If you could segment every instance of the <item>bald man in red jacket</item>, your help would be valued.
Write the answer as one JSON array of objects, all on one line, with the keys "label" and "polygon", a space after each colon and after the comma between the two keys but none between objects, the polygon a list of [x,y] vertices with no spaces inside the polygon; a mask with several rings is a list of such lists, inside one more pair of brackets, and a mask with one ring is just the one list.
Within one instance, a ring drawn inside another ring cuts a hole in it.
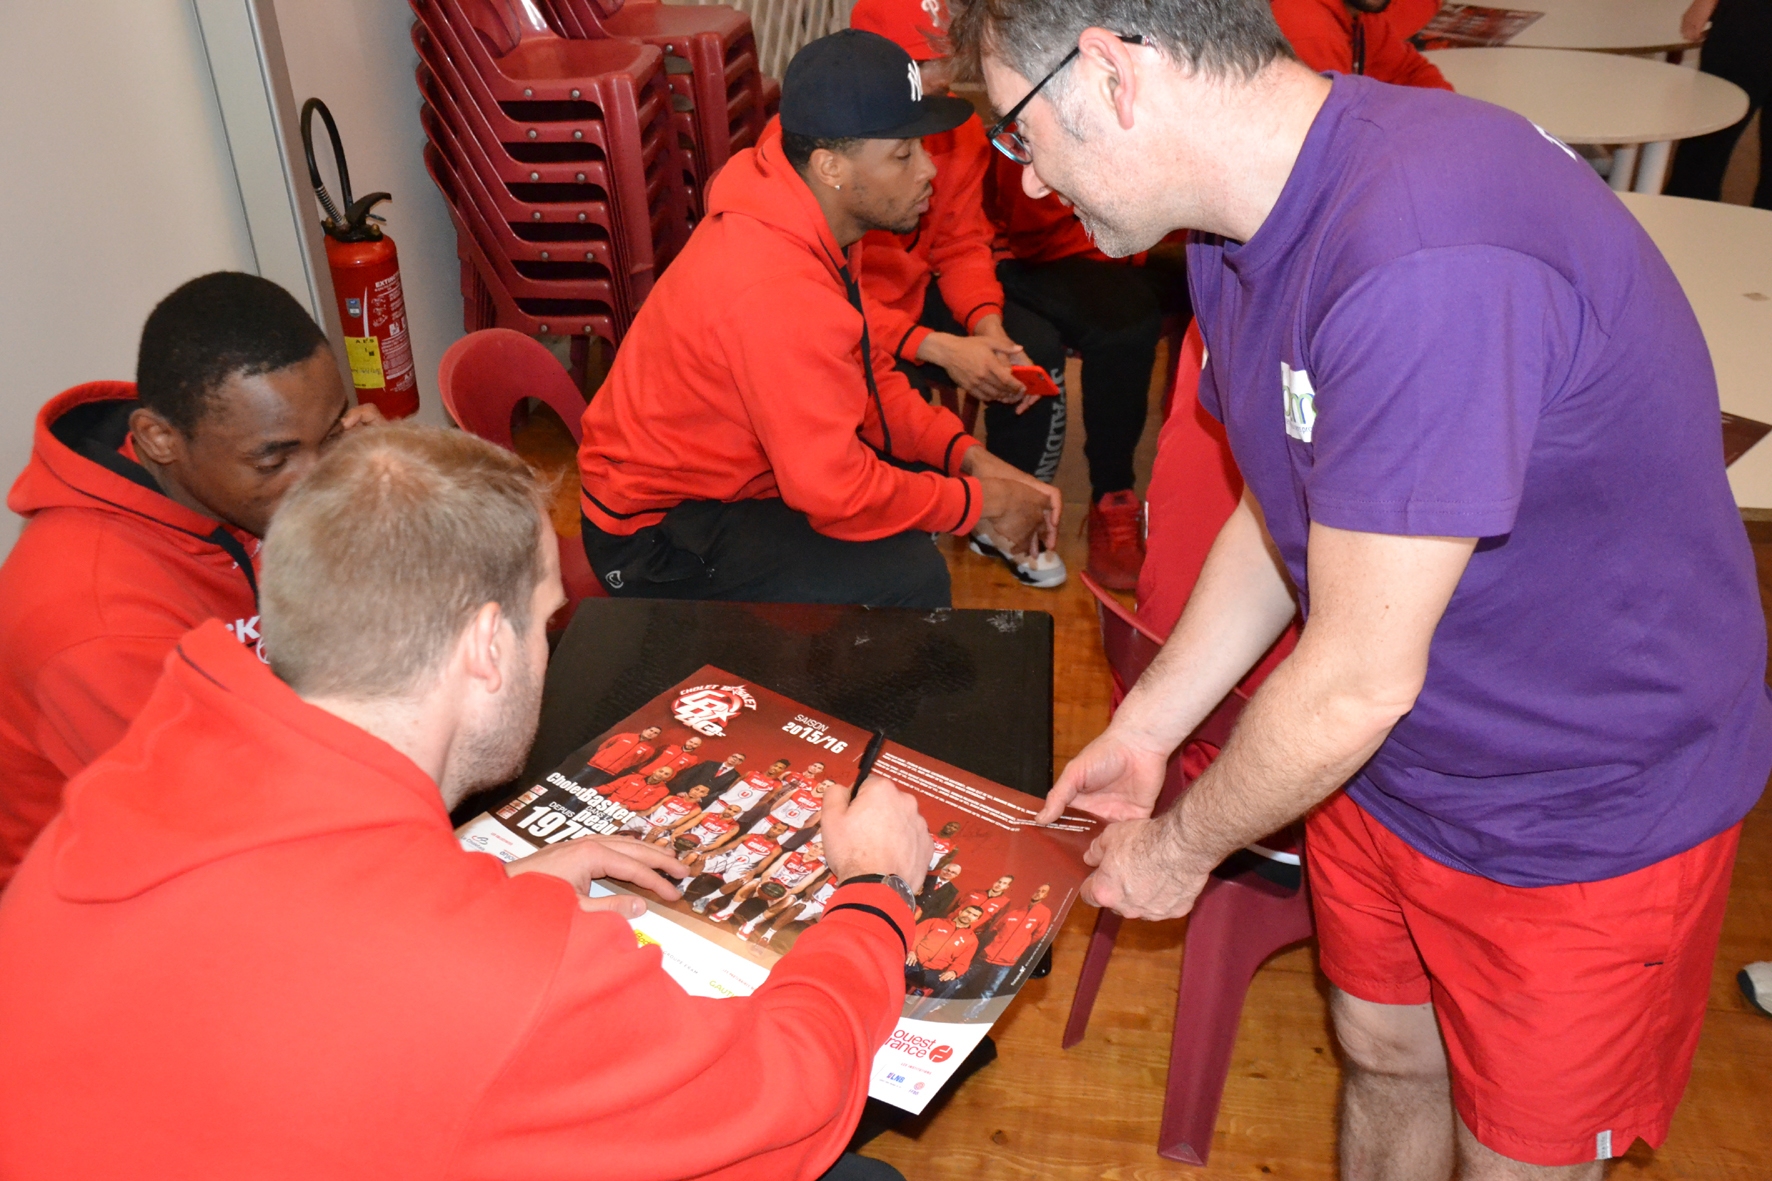
[{"label": "bald man in red jacket", "polygon": [[645,906],[633,893],[587,898],[590,880],[610,876],[674,900],[669,852],[620,837],[568,841],[508,865],[458,845],[447,809],[520,768],[535,727],[547,657],[546,621],[563,600],[542,491],[517,457],[462,432],[400,425],[348,437],[288,496],[267,538],[261,587],[268,667],[215,620],[179,640],[160,683],[120,744],[69,783],[66,807],[34,845],[0,904],[0,1175],[10,1179],[254,1178],[258,1181],[446,1179],[665,1181],[690,1178],[809,1180],[826,1174],[851,1136],[865,1101],[871,1060],[901,1014],[912,910],[884,874],[919,882],[932,845],[913,799],[879,778],[826,797],[822,833],[838,887],[823,913],[750,998],[689,996],[627,925]]}]

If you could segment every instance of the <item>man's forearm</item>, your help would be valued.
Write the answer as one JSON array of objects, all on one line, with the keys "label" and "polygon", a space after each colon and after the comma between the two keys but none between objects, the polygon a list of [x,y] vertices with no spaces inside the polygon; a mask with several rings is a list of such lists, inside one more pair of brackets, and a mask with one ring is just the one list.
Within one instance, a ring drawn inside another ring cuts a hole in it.
[{"label": "man's forearm", "polygon": [[1216,865],[1231,853],[1298,818],[1348,780],[1381,745],[1397,721],[1397,713],[1343,691],[1334,666],[1304,644],[1270,676],[1250,702],[1223,752],[1164,818],[1170,838],[1184,855],[1205,870]]},{"label": "man's forearm", "polygon": [[1252,498],[1247,493],[1216,538],[1186,608],[1162,650],[1116,712],[1112,724],[1152,748],[1170,752],[1186,738],[1274,643],[1297,612],[1290,586],[1272,549]]},{"label": "man's forearm", "polygon": [[1298,817],[1349,779],[1375,752],[1397,722],[1412,709],[1425,680],[1432,636],[1474,550],[1474,539],[1369,535],[1312,525],[1310,571],[1315,610],[1295,652],[1277,668],[1252,699],[1224,751],[1165,820],[1180,848],[1209,865]]}]

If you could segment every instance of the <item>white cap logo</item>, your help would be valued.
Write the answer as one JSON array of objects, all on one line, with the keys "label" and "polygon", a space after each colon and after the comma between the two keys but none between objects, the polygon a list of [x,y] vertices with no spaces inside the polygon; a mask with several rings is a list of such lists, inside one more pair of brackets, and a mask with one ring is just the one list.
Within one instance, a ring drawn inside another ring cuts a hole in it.
[{"label": "white cap logo", "polygon": [[913,102],[921,102],[923,98],[923,86],[920,72],[916,63],[913,61],[908,64],[908,74]]},{"label": "white cap logo", "polygon": [[942,5],[941,0],[922,0],[920,8],[928,14],[932,25],[937,29],[941,29],[944,23],[942,19]]}]

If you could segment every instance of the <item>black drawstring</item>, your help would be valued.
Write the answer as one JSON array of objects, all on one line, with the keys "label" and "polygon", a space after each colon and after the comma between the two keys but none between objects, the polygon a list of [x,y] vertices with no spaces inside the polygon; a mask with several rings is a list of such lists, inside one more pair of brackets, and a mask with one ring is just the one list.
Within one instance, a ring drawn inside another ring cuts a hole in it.
[{"label": "black drawstring", "polygon": [[844,282],[849,301],[862,316],[861,352],[866,385],[873,400],[879,417],[884,446],[880,453],[885,456],[890,456],[892,451],[890,433],[872,365],[871,342],[866,315],[859,286],[846,264],[840,264],[838,270]]},{"label": "black drawstring", "polygon": [[258,587],[255,573],[251,560],[244,547],[225,525],[218,527],[205,538],[219,547],[231,557],[239,567],[247,580],[255,601],[255,608],[258,604]]},{"label": "black drawstring", "polygon": [[1352,72],[1356,75],[1364,75],[1366,60],[1366,44],[1363,24],[1359,14],[1355,13],[1353,17],[1353,49]]}]

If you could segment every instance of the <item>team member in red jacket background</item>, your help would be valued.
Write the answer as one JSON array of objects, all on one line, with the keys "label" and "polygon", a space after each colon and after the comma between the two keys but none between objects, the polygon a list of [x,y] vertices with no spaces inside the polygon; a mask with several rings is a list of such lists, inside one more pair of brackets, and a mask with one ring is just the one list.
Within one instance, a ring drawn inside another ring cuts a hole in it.
[{"label": "team member in red jacket background", "polygon": [[1422,5],[1412,4],[1404,11],[1390,12],[1393,0],[1272,0],[1273,17],[1300,60],[1316,71],[1366,75],[1391,84],[1452,90],[1441,72],[1405,39],[1420,28]]},{"label": "team member in red jacket background", "polygon": [[595,787],[608,782],[651,759],[655,752],[654,742],[660,737],[661,729],[657,726],[649,726],[640,731],[614,735],[604,741],[587,761],[586,767],[575,779],[586,786]]},{"label": "team member in red jacket background", "polygon": [[953,982],[969,969],[978,944],[978,932],[973,928],[981,916],[977,906],[961,907],[951,918],[932,918],[917,924],[911,949],[905,959],[907,988],[931,991]]},{"label": "team member in red jacket background", "polygon": [[580,461],[586,556],[614,595],[944,607],[952,603],[946,565],[929,534],[987,528],[1022,552],[1055,545],[1061,503],[1055,490],[983,451],[953,415],[920,399],[869,330],[855,273],[861,239],[870,229],[909,231],[926,208],[934,172],[919,137],[951,129],[973,113],[960,99],[921,97],[916,68],[902,49],[873,34],[848,29],[803,47],[784,76],[780,117],[766,128],[757,147],[734,154],[709,189],[708,213],[639,312],[604,386],[585,411]]},{"label": "team member in red jacket background", "polygon": [[[1030,397],[1010,366],[1038,364],[1064,389],[1065,345],[1052,325],[1003,294],[992,249],[994,229],[985,214],[983,188],[992,156],[982,123],[975,114],[953,130],[924,137],[923,145],[936,169],[928,210],[905,234],[876,229],[863,239],[860,277],[872,334],[895,354],[899,370],[925,395],[948,383],[985,401],[986,446],[991,453],[1050,484],[1063,453],[1066,418],[1065,399]],[[916,62],[924,94],[947,94],[952,72],[942,42],[947,10],[942,0],[860,0],[851,11],[849,27],[879,34],[899,45]],[[973,551],[1001,559],[1022,583],[1048,589],[1063,584],[1067,574],[1057,553],[1014,554],[985,528],[974,531]]]},{"label": "team member in red jacket background", "polygon": [[1023,186],[1023,167],[995,151],[984,191],[986,209],[998,232],[998,246],[1008,254],[997,263],[997,275],[1010,299],[1040,315],[1064,345],[1080,355],[1083,396],[1084,451],[1089,471],[1091,506],[1086,522],[1089,575],[1113,589],[1133,589],[1143,562],[1142,503],[1135,488],[1134,456],[1146,422],[1153,369],[1165,315],[1188,317],[1185,266],[1177,256],[1140,255],[1133,261],[1111,259],[1097,249],[1071,207],[1054,193],[1030,198]]},{"label": "team member in red jacket background", "polygon": [[45,1179],[234,1177],[387,1181],[398,1178],[797,1179],[819,1177],[835,1162],[862,1112],[871,1060],[900,1015],[911,916],[903,882],[853,880],[878,873],[920,882],[931,842],[913,799],[877,777],[826,800],[825,853],[843,886],[757,992],[744,1000],[691,998],[665,973],[657,947],[640,947],[625,919],[644,905],[635,896],[584,898],[589,880],[610,875],[676,898],[659,871],[677,866],[667,851],[618,837],[567,842],[508,866],[456,843],[447,808],[519,768],[538,720],[548,617],[563,600],[543,495],[519,459],[463,432],[400,426],[352,435],[290,494],[268,536],[261,583],[268,668],[215,620],[181,639],[161,682],[122,742],[69,784],[67,805],[26,858],[0,906],[0,1176]]},{"label": "team member in red jacket background", "polygon": [[343,430],[379,418],[373,407],[353,409],[323,332],[287,291],[255,275],[221,272],[194,279],[165,298],[147,318],[140,342],[136,383],[105,381],[76,386],[48,402],[37,419],[32,457],[11,490],[7,505],[28,522],[0,571],[0,887],[57,808],[65,780],[115,743],[144,704],[177,638],[206,619],[220,618],[240,642],[257,647],[258,623],[253,562],[272,512],[286,489]]}]

